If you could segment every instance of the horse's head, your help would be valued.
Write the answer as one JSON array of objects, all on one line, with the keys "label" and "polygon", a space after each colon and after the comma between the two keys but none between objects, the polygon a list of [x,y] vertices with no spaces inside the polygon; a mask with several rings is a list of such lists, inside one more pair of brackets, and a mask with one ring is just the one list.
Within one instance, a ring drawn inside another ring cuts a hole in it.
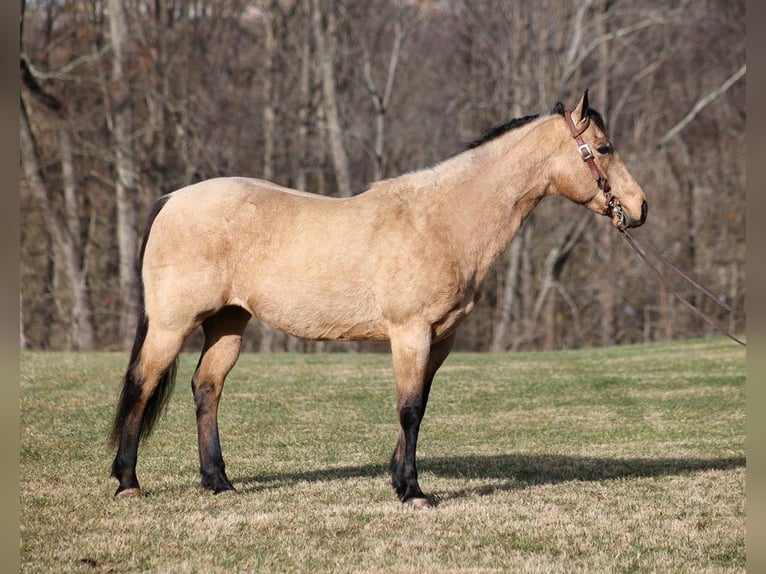
[{"label": "horse's head", "polygon": [[551,182],[553,191],[587,207],[593,211],[610,217],[616,228],[637,227],[644,223],[647,213],[647,205],[643,191],[627,170],[605,132],[604,122],[599,113],[589,108],[587,89],[577,106],[571,112],[563,110],[561,106],[557,110],[563,117],[556,128],[560,143]]}]

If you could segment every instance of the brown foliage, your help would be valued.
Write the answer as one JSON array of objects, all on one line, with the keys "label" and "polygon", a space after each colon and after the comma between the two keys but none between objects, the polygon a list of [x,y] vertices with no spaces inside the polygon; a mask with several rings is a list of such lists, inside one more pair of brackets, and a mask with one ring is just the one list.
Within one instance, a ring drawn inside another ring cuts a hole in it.
[{"label": "brown foliage", "polygon": [[[745,62],[745,3],[714,0],[674,5],[648,0],[627,3],[546,1],[530,3],[444,1],[440,2],[260,1],[125,1],[129,32],[123,56],[123,75],[133,119],[130,147],[137,177],[134,191],[140,229],[153,199],[186,184],[217,175],[272,175],[275,182],[335,195],[338,165],[328,144],[327,85],[320,68],[312,10],[320,6],[323,37],[329,43],[339,128],[353,193],[362,192],[373,178],[397,175],[432,164],[456,152],[489,127],[516,116],[547,111],[558,99],[571,107],[584,87],[592,88],[592,105],[601,111],[629,169],[647,192],[650,209],[648,223],[637,233],[739,310],[744,309],[745,189],[745,82],[740,79],[719,90]],[[32,2],[24,9],[22,36],[22,97],[36,145],[37,166],[48,191],[45,207],[22,176],[20,187],[22,211],[21,268],[24,341],[31,348],[75,348],[72,290],[61,251],[45,218],[45,208],[79,236],[72,239],[84,268],[94,341],[99,348],[122,348],[116,225],[114,117],[112,75],[108,16],[102,3]],[[647,270],[636,272],[634,256],[616,233],[603,233],[604,222],[593,216],[563,259],[554,257],[576,230],[582,210],[553,200],[541,204],[485,285],[483,299],[461,332],[457,348],[478,350],[573,347],[703,335],[709,328],[674,302]],[[61,130],[70,137],[73,173],[64,170]],[[273,349],[315,348],[277,334]],[[717,317],[735,328],[744,328],[743,310],[735,317]],[[76,202],[66,201],[66,177],[74,177]],[[257,348],[263,332],[252,328],[247,348]],[[52,110],[40,93],[60,103],[61,109]],[[662,140],[684,120],[680,131]]]}]

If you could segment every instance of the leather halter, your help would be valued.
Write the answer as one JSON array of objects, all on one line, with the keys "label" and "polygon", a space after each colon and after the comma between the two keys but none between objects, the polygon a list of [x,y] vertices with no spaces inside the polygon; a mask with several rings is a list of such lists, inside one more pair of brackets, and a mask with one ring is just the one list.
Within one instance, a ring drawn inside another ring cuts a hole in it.
[{"label": "leather halter", "polygon": [[606,204],[603,211],[603,215],[611,216],[616,210],[622,222],[625,219],[620,202],[611,192],[611,187],[607,179],[600,170],[595,161],[595,157],[591,148],[582,138],[582,134],[587,130],[590,125],[590,117],[586,115],[581,130],[577,128],[570,111],[565,111],[564,116],[571,133],[578,146],[578,152],[581,158],[587,165],[599,189],[602,190],[606,199]]}]

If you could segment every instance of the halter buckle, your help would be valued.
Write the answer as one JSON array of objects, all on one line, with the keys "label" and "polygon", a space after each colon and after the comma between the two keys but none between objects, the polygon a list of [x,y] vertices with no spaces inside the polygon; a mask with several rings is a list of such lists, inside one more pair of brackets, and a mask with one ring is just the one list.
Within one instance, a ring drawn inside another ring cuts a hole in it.
[{"label": "halter buckle", "polygon": [[578,152],[583,161],[589,161],[594,159],[595,157],[588,143],[583,143],[578,146]]}]

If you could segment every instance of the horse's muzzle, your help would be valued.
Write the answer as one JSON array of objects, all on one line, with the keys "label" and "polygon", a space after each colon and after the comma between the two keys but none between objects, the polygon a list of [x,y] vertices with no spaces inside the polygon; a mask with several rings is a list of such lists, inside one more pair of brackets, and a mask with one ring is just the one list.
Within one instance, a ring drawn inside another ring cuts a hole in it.
[{"label": "horse's muzzle", "polygon": [[624,216],[626,220],[625,223],[625,227],[631,228],[638,227],[644,224],[646,220],[648,209],[647,201],[643,200],[641,208],[641,214],[639,220],[633,220],[623,211]]},{"label": "horse's muzzle", "polygon": [[639,227],[645,222],[647,214],[648,208],[646,201],[644,200],[641,207],[641,214],[639,219],[633,219],[618,201],[612,206],[609,213],[611,216],[614,226],[620,229]]}]

